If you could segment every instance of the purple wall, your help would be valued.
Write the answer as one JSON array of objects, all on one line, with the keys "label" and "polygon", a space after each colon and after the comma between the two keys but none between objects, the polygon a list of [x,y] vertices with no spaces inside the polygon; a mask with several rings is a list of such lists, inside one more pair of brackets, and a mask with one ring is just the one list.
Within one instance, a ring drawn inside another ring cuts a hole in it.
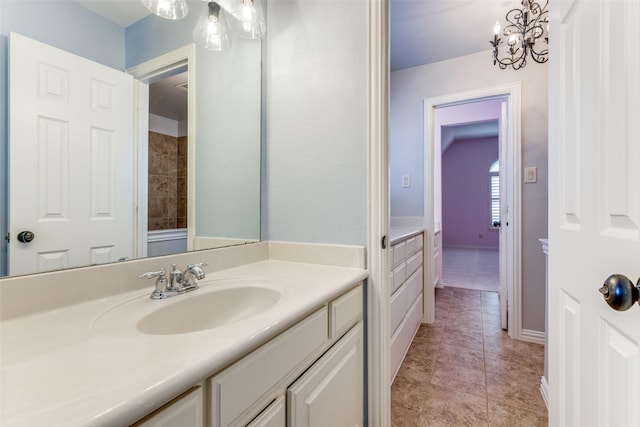
[{"label": "purple wall", "polygon": [[442,155],[442,230],[443,246],[476,247],[498,248],[499,242],[499,234],[497,230],[491,230],[489,226],[489,168],[498,158],[498,137],[480,139],[458,140],[453,142]]}]

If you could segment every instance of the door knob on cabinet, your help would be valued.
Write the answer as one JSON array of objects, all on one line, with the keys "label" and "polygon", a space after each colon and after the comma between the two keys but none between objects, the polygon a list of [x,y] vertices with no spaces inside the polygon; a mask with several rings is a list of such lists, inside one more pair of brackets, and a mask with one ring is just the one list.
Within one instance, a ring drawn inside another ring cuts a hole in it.
[{"label": "door knob on cabinet", "polygon": [[17,236],[17,240],[23,243],[27,243],[31,242],[35,238],[35,234],[33,232],[29,231],[20,231]]},{"label": "door knob on cabinet", "polygon": [[634,286],[630,279],[623,275],[619,274],[613,274],[606,279],[603,285],[599,290],[602,294],[605,300],[614,310],[621,311],[625,311],[632,307],[635,302],[639,299],[639,293],[640,279],[638,285]]}]

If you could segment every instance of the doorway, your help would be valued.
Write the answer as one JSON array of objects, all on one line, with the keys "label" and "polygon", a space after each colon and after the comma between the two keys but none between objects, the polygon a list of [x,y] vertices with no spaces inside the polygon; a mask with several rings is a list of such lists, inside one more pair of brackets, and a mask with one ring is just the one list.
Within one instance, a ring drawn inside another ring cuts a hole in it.
[{"label": "doorway", "polygon": [[[514,218],[520,218],[520,189],[516,183],[520,183],[520,84],[513,84],[504,86],[426,99],[424,104],[425,120],[425,170],[433,170],[432,174],[425,174],[425,221],[427,230],[434,230],[427,235],[425,258],[433,260],[434,242],[440,241],[443,221],[442,212],[442,188],[441,184],[442,164],[442,127],[438,121],[438,111],[447,111],[446,108],[469,109],[484,102],[494,102],[499,104],[499,124],[498,128],[499,148],[499,168],[501,175],[499,212],[500,216],[499,241],[499,263],[501,322],[512,338],[519,338],[521,332],[520,287],[520,223]],[[431,324],[435,319],[435,298],[433,290],[425,293],[425,321]],[[426,272],[425,283],[434,283],[434,278],[440,274],[440,265],[436,261]],[[469,119],[465,122],[477,123],[486,122],[496,119],[478,114],[474,120]],[[486,114],[489,109],[479,109]]]},{"label": "doorway", "polygon": [[[194,170],[195,140],[195,72],[193,64],[195,53],[195,45],[189,45],[126,70],[136,79],[137,123],[137,157],[138,245],[137,249],[139,257],[154,256],[186,251],[192,248],[195,200],[194,193],[195,174],[185,172]],[[154,187],[163,190],[163,194],[156,198]],[[164,172],[163,167],[174,170]],[[172,184],[171,189],[167,190],[168,183]],[[173,102],[180,97],[180,103]],[[158,153],[153,152],[155,144]]]}]

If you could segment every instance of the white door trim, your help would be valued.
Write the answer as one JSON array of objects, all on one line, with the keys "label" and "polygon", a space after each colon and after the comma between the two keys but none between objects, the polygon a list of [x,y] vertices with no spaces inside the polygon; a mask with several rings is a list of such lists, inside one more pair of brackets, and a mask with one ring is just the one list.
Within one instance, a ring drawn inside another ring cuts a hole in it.
[{"label": "white door trim", "polygon": [[389,218],[389,182],[388,178],[389,164],[389,77],[390,73],[389,50],[389,0],[369,1],[369,33],[368,38],[369,60],[368,83],[368,148],[367,153],[368,175],[367,244],[367,263],[369,274],[367,290],[368,374],[368,425],[379,427],[387,427],[391,424],[390,369],[389,295],[388,286],[389,277],[388,250],[382,247],[382,239],[386,238],[388,246]]},{"label": "white door trim", "polygon": [[510,166],[507,172],[506,178],[510,184],[507,198],[510,202],[510,209],[507,215],[508,229],[513,238],[507,240],[507,250],[512,256],[508,265],[507,281],[509,290],[508,301],[509,312],[508,316],[509,336],[515,339],[522,339],[521,299],[521,159],[521,86],[519,81],[513,83],[424,99],[424,112],[425,122],[424,137],[425,203],[424,207],[426,231],[425,236],[425,259],[430,261],[425,269],[424,294],[424,321],[431,324],[435,319],[435,296],[432,288],[426,289],[434,281],[433,248],[434,214],[433,209],[434,180],[431,175],[434,163],[434,118],[435,108],[463,103],[473,100],[475,101],[500,97],[507,97],[509,101],[508,113],[510,118],[509,134],[510,146],[508,162]]},{"label": "white door trim", "polygon": [[[188,192],[187,196],[188,210],[188,217],[187,221],[188,237],[187,250],[193,250],[195,233],[195,167],[196,115],[195,44],[190,44],[128,69],[127,72],[140,82],[148,83],[169,72],[186,65],[188,72],[188,167]],[[142,88],[142,84],[137,84],[136,114],[135,121],[136,125],[137,169],[137,191],[138,257],[147,257],[147,228],[148,171],[148,122],[141,119],[140,112],[148,115],[148,88]],[[147,125],[140,126],[142,122]]]}]

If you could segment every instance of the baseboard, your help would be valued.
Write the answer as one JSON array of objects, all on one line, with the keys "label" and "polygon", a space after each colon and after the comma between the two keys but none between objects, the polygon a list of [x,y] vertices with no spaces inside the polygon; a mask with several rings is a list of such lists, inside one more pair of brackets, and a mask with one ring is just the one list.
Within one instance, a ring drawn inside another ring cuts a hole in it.
[{"label": "baseboard", "polygon": [[547,381],[545,377],[543,375],[541,378],[540,389],[540,391],[544,401],[548,411],[549,408],[549,386]]},{"label": "baseboard", "polygon": [[148,232],[148,241],[149,243],[166,241],[187,239],[187,229],[186,228],[182,229],[156,230]]},{"label": "baseboard", "polygon": [[520,336],[520,340],[533,343],[545,345],[545,337],[546,336],[544,332],[522,329]]}]

